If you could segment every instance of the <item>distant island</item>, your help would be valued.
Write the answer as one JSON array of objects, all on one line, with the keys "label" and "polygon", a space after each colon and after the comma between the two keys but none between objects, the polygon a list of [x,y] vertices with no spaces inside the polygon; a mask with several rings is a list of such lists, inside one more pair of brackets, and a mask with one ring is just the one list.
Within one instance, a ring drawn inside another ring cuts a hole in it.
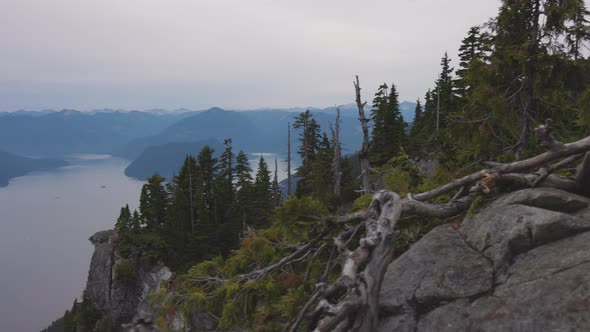
[{"label": "distant island", "polygon": [[67,162],[58,159],[36,158],[30,158],[21,156],[0,150],[0,188],[8,185],[10,179],[20,176],[22,176],[33,171],[46,170],[54,169],[59,167],[66,166]]}]

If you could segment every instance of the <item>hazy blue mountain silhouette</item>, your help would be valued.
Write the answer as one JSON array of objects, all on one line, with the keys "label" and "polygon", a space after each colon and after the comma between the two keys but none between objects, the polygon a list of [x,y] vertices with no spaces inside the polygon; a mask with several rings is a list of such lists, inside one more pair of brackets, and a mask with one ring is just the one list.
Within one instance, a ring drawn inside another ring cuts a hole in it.
[{"label": "hazy blue mountain silhouette", "polygon": [[[286,153],[287,135],[287,128],[290,122],[292,124],[296,115],[305,110],[305,108],[283,109],[269,109],[245,111],[233,111],[225,110],[216,107],[202,112],[195,113],[171,125],[160,133],[156,135],[134,139],[118,148],[113,152],[117,155],[131,159],[135,158],[143,151],[150,146],[176,142],[197,142],[210,139],[221,141],[226,138],[232,138],[235,147],[250,152],[263,152]],[[358,112],[354,103],[340,106],[342,117],[341,141],[345,150],[351,152],[356,150],[360,145],[362,133],[358,118]],[[310,108],[323,131],[329,132],[329,126],[335,122],[336,106],[324,109]],[[415,104],[404,102],[402,107],[404,117],[413,118]],[[293,147],[297,145],[298,132],[292,129]],[[369,110],[370,106],[367,106],[367,116],[370,116]]]},{"label": "hazy blue mountain silhouette", "polygon": [[188,114],[175,112],[157,114],[150,112],[133,111],[129,112],[110,111],[92,112],[83,112],[68,110],[57,112],[50,111],[38,112],[28,112],[24,111],[8,113],[0,113],[0,149],[22,155],[53,156],[60,157],[77,153],[111,153],[113,148],[138,137],[153,135],[157,133],[186,116]]}]

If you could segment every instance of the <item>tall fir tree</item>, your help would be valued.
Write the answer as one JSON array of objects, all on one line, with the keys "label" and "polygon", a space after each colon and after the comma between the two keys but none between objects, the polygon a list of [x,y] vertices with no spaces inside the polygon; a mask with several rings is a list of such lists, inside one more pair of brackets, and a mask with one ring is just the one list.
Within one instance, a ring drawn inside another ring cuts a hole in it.
[{"label": "tall fir tree", "polygon": [[301,158],[301,165],[297,169],[297,175],[300,179],[297,184],[296,194],[299,196],[310,194],[312,191],[312,185],[311,181],[312,173],[312,166],[316,156],[320,141],[320,127],[309,110],[307,110],[295,117],[293,128],[301,130],[299,136],[300,146],[298,153]]},{"label": "tall fir tree", "polygon": [[219,159],[218,174],[215,181],[216,185],[215,191],[216,195],[215,203],[216,215],[216,220],[221,223],[224,223],[229,217],[229,212],[234,200],[234,189],[233,184],[235,175],[234,172],[234,168],[235,156],[232,149],[232,140],[227,138],[224,142],[225,148]]},{"label": "tall fir tree", "polygon": [[167,259],[166,264],[175,270],[179,269],[183,269],[199,260],[202,256],[195,247],[194,242],[199,241],[203,237],[197,224],[198,216],[197,206],[198,206],[197,198],[202,189],[201,188],[198,181],[196,160],[193,156],[187,155],[179,172],[173,179],[169,188],[170,192],[171,201],[167,216],[168,221],[165,235],[165,239],[171,251]]},{"label": "tall fir tree", "polygon": [[459,49],[459,69],[456,71],[457,77],[454,84],[455,92],[459,99],[465,99],[470,93],[470,85],[469,68],[474,65],[475,62],[485,62],[488,60],[491,49],[489,34],[482,32],[481,26],[475,26],[470,28],[466,37],[462,41],[462,43]]},{"label": "tall fir tree", "polygon": [[132,216],[128,205],[125,205],[127,206],[121,208],[120,213],[120,214],[115,225],[115,230],[119,233],[127,233],[131,231],[132,229]]},{"label": "tall fir tree", "polygon": [[382,84],[378,90],[373,101],[372,116],[372,121],[373,125],[372,132],[372,137],[369,150],[371,164],[377,166],[385,164],[388,160],[397,155],[404,141],[404,122],[399,108],[398,95],[394,84],[391,85],[391,91],[386,84]]},{"label": "tall fir tree", "polygon": [[243,151],[239,151],[236,157],[235,176],[236,174],[236,192],[234,205],[232,211],[232,216],[238,230],[248,225],[252,225],[255,223],[254,202],[256,195],[254,189],[252,174],[253,170],[250,166],[249,160],[247,156]]},{"label": "tall fir tree", "polygon": [[312,190],[313,196],[323,202],[325,206],[331,206],[333,197],[333,184],[332,165],[334,153],[333,146],[325,131],[319,144],[317,154],[314,162],[312,166]]},{"label": "tall fir tree", "polygon": [[139,211],[141,215],[142,224],[144,225],[147,231],[156,231],[162,229],[165,223],[168,203],[168,195],[163,183],[165,179],[156,172],[154,175],[147,179],[147,183],[143,185],[141,192]]},{"label": "tall fir tree", "polygon": [[255,209],[254,214],[255,225],[257,226],[266,225],[268,221],[273,208],[272,186],[271,179],[271,173],[262,155],[259,160],[258,167],[253,188],[254,195],[252,204]]},{"label": "tall fir tree", "polygon": [[210,258],[220,254],[219,235],[219,229],[217,225],[215,206],[215,181],[218,169],[217,158],[214,157],[214,150],[206,144],[197,155],[197,182],[201,192],[197,192],[196,205],[198,218],[196,224],[196,234],[203,234],[198,240],[200,241],[194,250],[203,250]]}]

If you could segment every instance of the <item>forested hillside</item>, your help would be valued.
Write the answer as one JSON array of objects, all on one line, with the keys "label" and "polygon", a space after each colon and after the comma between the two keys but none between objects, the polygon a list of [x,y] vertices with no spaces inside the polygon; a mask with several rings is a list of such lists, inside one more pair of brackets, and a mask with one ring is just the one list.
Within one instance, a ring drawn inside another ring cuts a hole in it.
[{"label": "forested hillside", "polygon": [[[467,31],[457,60],[441,54],[441,71],[422,101],[418,99],[411,131],[401,115],[396,83],[389,81],[377,87],[361,87],[357,77],[356,85],[359,125],[366,126],[365,143],[354,157],[348,157],[340,150],[342,130],[336,111],[330,126],[321,126],[312,112],[303,111],[291,120],[292,150],[302,161],[292,173],[301,179],[287,197],[281,197],[273,167],[261,157],[258,172],[253,175],[243,152],[234,153],[233,144],[240,144],[230,131],[219,159],[214,158],[212,149],[206,146],[195,156],[188,155],[173,180],[166,184],[158,173],[149,178],[141,191],[139,211],[123,207],[115,228],[118,235],[117,252],[124,257],[139,253],[143,260],[162,261],[175,275],[151,298],[158,328],[170,330],[173,317],[181,316],[188,326],[196,313],[206,313],[211,324],[222,331],[236,328],[261,331],[336,330],[375,330],[378,319],[378,296],[383,275],[389,263],[436,226],[445,223],[460,224],[464,217],[475,214],[489,199],[504,191],[552,182],[584,194],[589,156],[573,181],[574,169],[565,167],[581,159],[590,148],[587,137],[590,133],[590,65],[586,46],[590,38],[589,14],[583,1],[523,0],[503,0],[497,17]],[[66,313],[64,325],[93,328],[102,315],[98,314],[89,319],[81,311],[92,299],[87,297]],[[115,278],[135,278],[134,266],[130,264],[115,268]],[[363,108],[368,91],[374,91],[371,110],[364,115]],[[436,163],[435,169],[425,170],[424,162]],[[544,173],[525,173],[543,166]],[[562,178],[550,173],[558,170]]]},{"label": "forested hillside", "polygon": [[64,160],[54,159],[50,159],[30,158],[17,155],[3,151],[0,151],[0,187],[6,186],[11,178],[21,176],[33,171],[48,170],[53,169],[67,165],[67,164]]}]

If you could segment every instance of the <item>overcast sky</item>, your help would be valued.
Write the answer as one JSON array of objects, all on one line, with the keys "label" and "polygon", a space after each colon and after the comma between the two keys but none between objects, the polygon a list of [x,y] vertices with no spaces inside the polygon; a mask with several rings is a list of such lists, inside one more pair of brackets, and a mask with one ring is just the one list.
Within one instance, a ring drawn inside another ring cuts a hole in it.
[{"label": "overcast sky", "polygon": [[325,106],[348,103],[354,100],[352,81],[355,74],[360,76],[365,99],[370,100],[380,82],[395,82],[402,100],[413,101],[431,87],[440,69],[439,62],[445,50],[455,60],[458,48],[469,27],[483,23],[497,14],[499,0],[371,0],[359,1],[337,0],[98,0],[0,0],[0,111],[74,108],[82,110],[106,108],[139,109],[162,108],[169,109],[182,108],[201,109],[218,106],[230,109],[245,109],[262,107]]}]

